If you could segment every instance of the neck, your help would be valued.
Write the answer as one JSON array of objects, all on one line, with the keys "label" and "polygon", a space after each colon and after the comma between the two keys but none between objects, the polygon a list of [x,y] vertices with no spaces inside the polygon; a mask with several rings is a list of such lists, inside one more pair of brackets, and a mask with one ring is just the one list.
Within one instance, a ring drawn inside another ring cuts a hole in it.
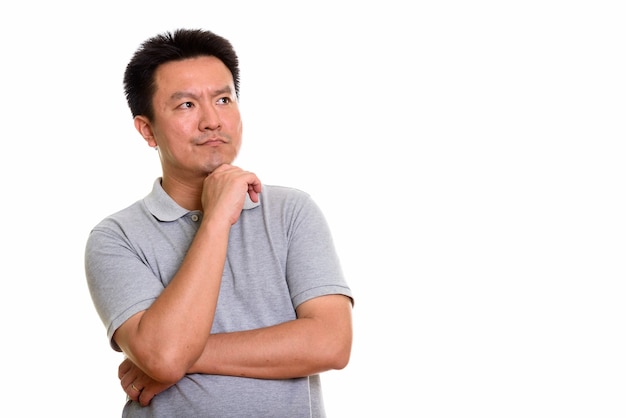
[{"label": "neck", "polygon": [[196,181],[185,180],[170,176],[163,175],[161,184],[165,192],[180,206],[188,210],[202,210],[201,197],[202,195],[203,179]]}]

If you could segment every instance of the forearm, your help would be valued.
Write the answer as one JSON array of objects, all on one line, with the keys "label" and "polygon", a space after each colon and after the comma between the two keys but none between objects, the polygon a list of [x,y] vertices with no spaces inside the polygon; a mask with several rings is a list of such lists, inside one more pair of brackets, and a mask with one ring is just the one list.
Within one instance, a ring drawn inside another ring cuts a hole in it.
[{"label": "forearm", "polygon": [[315,340],[303,332],[306,327],[299,324],[304,320],[298,320],[267,328],[233,333],[213,334],[208,338],[206,348],[195,364],[190,369],[190,373],[199,373],[225,375],[271,379],[279,379],[300,377],[320,372],[325,370],[318,352],[314,349]]},{"label": "forearm", "polygon": [[[261,190],[261,183],[255,175],[224,163],[203,179],[200,201],[203,212],[203,219],[177,272],[150,308],[132,317],[119,327],[114,337],[117,343],[131,360],[147,374],[156,380],[165,383],[173,383],[180,379],[202,354],[212,327],[228,246],[230,227],[238,221],[247,195],[258,202],[258,194]],[[163,178],[163,188],[167,189]]]},{"label": "forearm", "polygon": [[351,306],[349,300],[342,296],[334,295],[321,298],[333,303],[324,315],[304,315],[299,319],[273,326],[254,330],[210,335],[202,354],[188,372],[210,374],[227,375],[267,379],[284,379],[301,377],[345,367],[349,359],[352,341]]},{"label": "forearm", "polygon": [[157,380],[179,379],[202,353],[209,335],[215,312],[228,241],[228,228],[221,228],[202,224],[178,272],[150,308],[143,312],[140,316],[119,329],[115,337],[117,342],[132,361]]}]

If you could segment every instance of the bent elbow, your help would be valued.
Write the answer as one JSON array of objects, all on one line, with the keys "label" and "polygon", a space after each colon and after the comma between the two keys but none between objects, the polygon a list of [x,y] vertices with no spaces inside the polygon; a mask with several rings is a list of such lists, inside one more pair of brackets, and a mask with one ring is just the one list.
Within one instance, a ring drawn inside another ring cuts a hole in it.
[{"label": "bent elbow", "polygon": [[143,371],[153,379],[161,383],[168,384],[174,384],[181,380],[186,373],[187,369],[185,366],[185,362],[181,360],[180,356],[164,353],[150,353],[152,355],[144,356],[143,367],[142,366]]},{"label": "bent elbow", "polygon": [[338,351],[333,357],[332,362],[331,368],[336,370],[340,370],[344,368],[348,365],[350,359],[351,351],[350,345]]},{"label": "bent elbow", "polygon": [[152,364],[146,365],[146,369],[145,371],[150,377],[159,382],[165,384],[174,384],[181,380],[184,377],[185,373],[179,366],[172,362],[166,361],[154,361]]},{"label": "bent elbow", "polygon": [[352,342],[352,336],[336,340],[327,345],[326,356],[327,365],[329,369],[340,370],[346,367],[350,361]]}]

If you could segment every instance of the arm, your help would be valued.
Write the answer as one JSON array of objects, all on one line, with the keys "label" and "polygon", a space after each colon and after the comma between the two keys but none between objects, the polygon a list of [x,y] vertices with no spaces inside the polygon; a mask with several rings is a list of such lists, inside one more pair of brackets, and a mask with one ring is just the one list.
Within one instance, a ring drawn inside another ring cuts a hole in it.
[{"label": "arm", "polygon": [[[284,379],[301,377],[335,369],[342,369],[348,364],[352,342],[352,310],[351,299],[342,295],[327,295],[312,299],[301,304],[297,309],[297,319],[273,326],[254,330],[210,335],[205,348],[194,365],[187,372],[238,376],[265,379]],[[127,358],[119,367],[118,374],[122,386],[131,399],[138,401],[143,405],[148,405],[153,397],[171,385],[155,381],[145,374]]]},{"label": "arm", "polygon": [[226,255],[230,226],[236,222],[242,209],[246,193],[255,201],[261,188],[260,182],[255,175],[232,166],[225,165],[220,167],[205,179],[202,197],[204,216],[198,231],[176,275],[150,308],[133,316],[118,328],[114,335],[115,341],[130,360],[150,378],[165,385],[170,385],[180,380],[201,355],[205,347],[212,325]]},{"label": "arm", "polygon": [[342,295],[327,295],[312,299],[301,304],[297,309],[297,319],[270,327],[246,331],[210,335],[205,349],[194,365],[189,369],[189,373],[200,373],[226,375],[268,379],[283,379],[307,376],[333,369],[342,369],[348,364],[352,342],[352,310],[351,299]]}]

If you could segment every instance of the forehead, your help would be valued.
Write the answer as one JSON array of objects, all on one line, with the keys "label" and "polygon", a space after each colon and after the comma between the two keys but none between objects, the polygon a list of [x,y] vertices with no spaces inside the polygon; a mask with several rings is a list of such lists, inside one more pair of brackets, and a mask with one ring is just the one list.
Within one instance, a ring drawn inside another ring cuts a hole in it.
[{"label": "forehead", "polygon": [[232,87],[233,83],[232,75],[229,70],[223,62],[217,58],[212,56],[202,56],[176,61],[171,61],[163,64],[158,67],[155,73],[155,80],[157,92],[165,90],[169,91],[176,90],[182,90],[202,88],[215,88],[222,89],[226,86]]}]

